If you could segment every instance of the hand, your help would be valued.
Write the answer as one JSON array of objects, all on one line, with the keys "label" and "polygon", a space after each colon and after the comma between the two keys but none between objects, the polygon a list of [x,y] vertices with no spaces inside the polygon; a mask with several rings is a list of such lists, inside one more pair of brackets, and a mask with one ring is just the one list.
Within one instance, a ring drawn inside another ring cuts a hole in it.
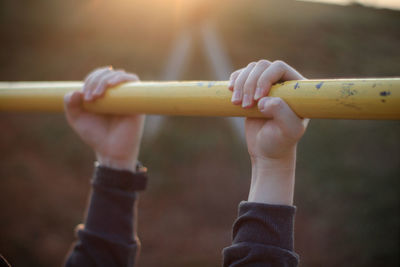
[{"label": "hand", "polygon": [[135,171],[136,165],[144,123],[144,115],[104,115],[96,114],[85,111],[82,105],[83,101],[95,101],[100,98],[102,98],[107,90],[122,83],[130,81],[139,81],[139,79],[135,74],[127,73],[121,70],[114,70],[110,67],[106,67],[95,70],[86,77],[82,91],[77,91],[66,94],[64,98],[65,111],[67,119],[70,125],[86,144],[92,147],[100,164],[113,168]]},{"label": "hand", "polygon": [[292,189],[294,182],[294,176],[295,160],[297,143],[303,135],[306,129],[308,123],[308,119],[299,118],[282,99],[274,97],[267,97],[272,85],[278,81],[297,80],[306,79],[291,67],[282,61],[276,61],[272,63],[266,60],[262,60],[257,62],[252,62],[248,66],[233,73],[230,78],[230,90],[233,90],[232,102],[236,105],[242,105],[243,108],[251,108],[258,100],[258,108],[261,113],[265,115],[266,119],[257,119],[247,118],[245,126],[248,149],[251,158],[252,166],[252,186],[250,192],[249,199],[256,199],[262,202],[280,204],[288,204],[292,203],[293,195]]}]

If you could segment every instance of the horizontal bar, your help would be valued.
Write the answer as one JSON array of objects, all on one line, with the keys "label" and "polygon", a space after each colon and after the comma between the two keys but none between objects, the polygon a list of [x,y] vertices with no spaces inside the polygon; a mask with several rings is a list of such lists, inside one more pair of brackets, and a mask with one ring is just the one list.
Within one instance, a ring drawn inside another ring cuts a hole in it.
[{"label": "horizontal bar", "polygon": [[[400,119],[400,78],[388,78],[384,79],[347,79],[290,81],[274,85],[269,95],[283,98],[300,117],[315,118],[360,119]],[[106,96],[92,103],[84,103],[86,109],[94,112],[110,114],[126,114],[135,113],[198,116],[229,116],[262,117],[257,108],[245,109],[231,104],[231,93],[228,89],[228,82],[224,81],[215,82],[211,81],[192,81],[188,82],[147,82],[127,83],[107,91]],[[63,108],[63,97],[68,91],[81,90],[83,82],[0,82],[0,111],[56,111],[61,112]]]}]

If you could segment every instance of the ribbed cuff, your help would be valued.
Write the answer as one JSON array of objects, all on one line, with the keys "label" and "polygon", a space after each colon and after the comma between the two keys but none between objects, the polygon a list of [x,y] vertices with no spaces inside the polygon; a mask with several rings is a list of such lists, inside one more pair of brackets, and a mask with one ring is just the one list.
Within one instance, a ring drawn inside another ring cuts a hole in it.
[{"label": "ribbed cuff", "polygon": [[118,170],[100,165],[96,167],[93,179],[92,180],[93,185],[105,187],[111,189],[116,189],[129,192],[145,190],[147,186],[147,181],[148,179],[146,171],[141,171],[133,173],[133,172],[125,170]]},{"label": "ribbed cuff", "polygon": [[233,244],[237,243],[246,242],[268,245],[274,246],[288,250],[293,251],[294,233],[294,218],[296,209],[294,206],[274,205],[242,201],[239,206],[239,215],[233,226]]},{"label": "ribbed cuff", "polygon": [[147,177],[145,172],[138,172],[134,173],[130,171],[122,170],[118,170],[100,165],[96,167],[92,181],[93,189],[86,218],[84,231],[92,235],[100,236],[114,242],[133,243],[136,235],[134,228],[134,218],[137,211],[136,202],[138,195],[137,191],[146,189]]}]

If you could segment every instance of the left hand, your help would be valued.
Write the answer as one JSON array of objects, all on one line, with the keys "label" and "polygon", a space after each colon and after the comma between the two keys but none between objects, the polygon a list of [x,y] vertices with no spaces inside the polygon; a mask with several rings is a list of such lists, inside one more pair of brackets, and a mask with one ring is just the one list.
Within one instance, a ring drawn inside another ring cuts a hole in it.
[{"label": "left hand", "polygon": [[89,74],[85,80],[83,90],[69,93],[64,98],[66,116],[70,125],[85,143],[93,149],[100,164],[115,169],[123,169],[135,172],[144,123],[144,115],[137,114],[129,115],[111,115],[97,114],[86,111],[83,107],[83,102],[95,101],[100,98],[104,97],[106,91],[115,86],[127,82],[139,81],[139,78],[134,74],[126,72],[122,70],[114,70],[109,67],[103,67],[95,70]]}]

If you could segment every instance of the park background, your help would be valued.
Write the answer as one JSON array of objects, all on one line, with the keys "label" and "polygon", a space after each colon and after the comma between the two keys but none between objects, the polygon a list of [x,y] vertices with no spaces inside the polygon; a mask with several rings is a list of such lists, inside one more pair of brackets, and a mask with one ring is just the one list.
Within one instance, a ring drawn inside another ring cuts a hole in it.
[{"label": "park background", "polygon": [[[399,266],[400,122],[391,121],[312,120],[307,133],[299,145],[295,201],[297,207],[295,248],[301,257],[301,266]],[[226,119],[217,118],[167,117],[158,134],[144,136],[140,158],[149,168],[149,189],[140,196],[138,233],[143,245],[138,266],[221,266],[221,249],[230,244],[231,226],[236,216],[238,203],[247,197],[250,173],[250,164],[244,142]],[[21,1],[1,0],[0,5],[0,81],[82,80],[95,67],[110,65],[138,73],[143,80],[159,80],[174,41],[185,24],[196,20],[196,12],[188,19],[178,1],[152,0]],[[370,8],[357,4],[341,6],[286,0],[254,0],[206,1],[207,15],[214,21],[225,50],[236,69],[260,58],[285,60],[309,78],[391,77],[400,75],[400,11]],[[0,252],[15,266],[60,266],[74,239],[74,227],[82,221],[90,186],[94,157],[92,153],[69,128],[63,114],[17,113],[0,113]],[[213,80],[213,75],[199,43],[191,55],[191,60],[182,78],[188,80]]]}]

